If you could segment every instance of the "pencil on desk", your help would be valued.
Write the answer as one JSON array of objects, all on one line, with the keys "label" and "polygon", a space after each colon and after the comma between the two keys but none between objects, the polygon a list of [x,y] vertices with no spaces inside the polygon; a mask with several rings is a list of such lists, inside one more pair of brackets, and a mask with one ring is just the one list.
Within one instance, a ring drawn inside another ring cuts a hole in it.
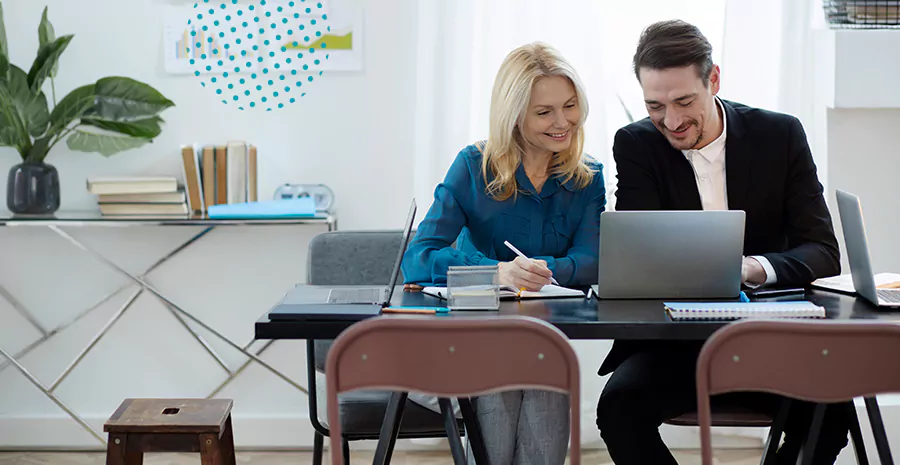
[{"label": "pencil on desk", "polygon": [[414,314],[430,314],[445,313],[449,312],[449,309],[436,307],[434,308],[412,307],[387,307],[382,310],[383,313]]}]

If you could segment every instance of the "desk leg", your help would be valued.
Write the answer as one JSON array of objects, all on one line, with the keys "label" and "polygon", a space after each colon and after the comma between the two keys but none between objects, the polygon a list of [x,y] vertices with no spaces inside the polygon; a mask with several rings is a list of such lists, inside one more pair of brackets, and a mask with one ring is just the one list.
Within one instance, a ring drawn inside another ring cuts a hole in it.
[{"label": "desk leg", "polygon": [[56,395],[48,390],[39,380],[0,347],[0,354],[7,359],[33,384],[37,387],[50,399],[69,415],[85,429],[101,442],[105,447],[108,442],[102,436],[59,399]]},{"label": "desk leg", "polygon": [[390,463],[392,454],[399,432],[402,420],[403,413],[408,396],[407,392],[393,392],[386,408],[384,421],[383,421],[373,461],[373,465],[385,465]]},{"label": "desk leg", "polygon": [[[249,357],[274,374],[304,393],[308,394],[307,390],[299,384],[291,379],[251,352],[238,345],[205,323],[170,300],[142,277],[131,274],[101,254],[85,246],[69,234],[55,226],[51,224],[50,228],[79,248],[90,254],[109,267],[130,279],[155,296],[165,304],[173,311],[184,317],[208,331],[227,344]],[[206,232],[213,228],[209,227]]]},{"label": "desk leg", "polygon": [[763,465],[773,465],[775,461],[775,456],[781,440],[786,422],[792,402],[789,398],[784,398],[781,402],[773,421],[768,438],[765,445],[760,463]]},{"label": "desk leg", "polygon": [[813,415],[808,433],[800,452],[798,459],[798,464],[803,465],[811,465],[819,437],[823,419],[826,408],[826,404],[815,404],[814,408]]},{"label": "desk leg", "polygon": [[876,446],[877,451],[882,465],[893,465],[893,461],[891,453],[877,399],[873,396],[864,398]]},{"label": "desk leg", "polygon": [[483,438],[478,420],[474,410],[472,406],[470,398],[458,398],[458,401],[465,426],[469,444],[472,450],[473,456],[477,465],[490,465],[485,448]]},{"label": "desk leg", "polygon": [[850,429],[849,433],[857,459],[857,465],[869,465],[868,457],[865,446],[858,415],[856,409],[854,402],[852,400],[846,404],[846,413]]},{"label": "desk leg", "polygon": [[455,465],[466,465],[466,455],[460,439],[458,426],[451,402],[448,398],[438,398],[439,404],[443,418],[445,430],[446,431],[451,452]]}]

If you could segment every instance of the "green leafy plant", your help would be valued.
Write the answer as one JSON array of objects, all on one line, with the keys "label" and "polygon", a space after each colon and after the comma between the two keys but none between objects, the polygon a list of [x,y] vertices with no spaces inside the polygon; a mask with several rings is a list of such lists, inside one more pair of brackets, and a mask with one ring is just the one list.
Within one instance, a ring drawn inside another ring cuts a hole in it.
[{"label": "green leafy plant", "polygon": [[[9,50],[4,24],[2,3],[0,3],[0,146],[14,147],[26,163],[41,163],[56,144],[65,139],[68,148],[75,151],[94,152],[107,156],[144,145],[160,135],[163,120],[158,114],[175,105],[151,86],[126,77],[105,77],[91,84],[76,88],[57,103],[54,78],[57,74],[59,59],[72,40],[73,34],[56,38],[45,7],[38,29],[39,47],[37,55],[28,72],[10,63]],[[50,109],[43,88],[49,79],[54,107]]]}]

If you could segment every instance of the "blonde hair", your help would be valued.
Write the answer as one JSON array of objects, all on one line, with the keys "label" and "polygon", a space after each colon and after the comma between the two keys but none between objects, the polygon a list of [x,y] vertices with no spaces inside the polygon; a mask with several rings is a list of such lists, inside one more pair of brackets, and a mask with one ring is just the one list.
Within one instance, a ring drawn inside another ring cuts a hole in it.
[{"label": "blonde hair", "polygon": [[568,149],[553,156],[548,169],[548,176],[560,176],[563,183],[573,179],[580,190],[590,184],[593,174],[584,161],[582,154],[584,139],[584,123],[588,114],[588,103],[580,80],[574,68],[553,48],[537,41],[520,47],[509,53],[501,65],[494,82],[490,110],[489,139],[477,145],[483,154],[482,173],[486,183],[486,193],[501,202],[517,194],[515,173],[525,152],[522,130],[526,111],[529,105],[533,86],[541,77],[560,76],[567,78],[575,88],[577,103],[581,113],[576,132]]}]

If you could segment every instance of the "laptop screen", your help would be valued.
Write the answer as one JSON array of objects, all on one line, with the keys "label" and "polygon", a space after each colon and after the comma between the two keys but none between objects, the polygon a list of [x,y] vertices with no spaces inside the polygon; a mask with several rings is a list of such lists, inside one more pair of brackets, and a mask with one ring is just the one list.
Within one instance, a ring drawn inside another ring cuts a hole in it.
[{"label": "laptop screen", "polygon": [[392,296],[400,271],[400,266],[409,241],[412,227],[415,218],[417,207],[415,199],[413,198],[410,207],[397,257],[387,289],[385,305],[389,305],[391,300]]}]

